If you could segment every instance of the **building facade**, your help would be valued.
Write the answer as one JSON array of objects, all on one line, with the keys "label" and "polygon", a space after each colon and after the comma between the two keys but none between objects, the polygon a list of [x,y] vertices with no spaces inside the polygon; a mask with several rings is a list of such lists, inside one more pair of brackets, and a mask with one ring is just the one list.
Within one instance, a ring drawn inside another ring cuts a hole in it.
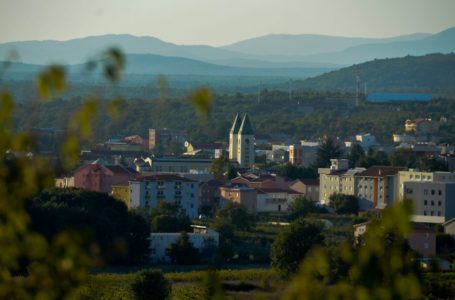
[{"label": "building facade", "polygon": [[126,185],[131,178],[140,175],[135,170],[130,168],[119,165],[109,165],[102,161],[98,160],[90,164],[81,167],[74,172],[74,185],[75,187],[99,192],[110,193],[113,185]]},{"label": "building facade", "polygon": [[[180,237],[181,233],[151,233],[149,241],[150,241],[150,258],[151,262],[158,263],[167,263],[171,262],[171,261],[168,255],[171,244],[172,244]],[[203,226],[192,225],[193,231],[194,232],[188,233],[189,241],[193,246],[200,251],[205,247],[209,246],[213,246],[218,247],[219,243],[219,236],[218,232]]]},{"label": "building facade", "polygon": [[199,194],[197,182],[174,174],[154,174],[156,175],[145,176],[129,181],[130,193],[130,208],[147,208],[151,209],[155,207],[159,201],[163,201],[174,202],[180,205],[180,206],[190,218],[196,218],[198,215],[198,196]]},{"label": "building facade", "polygon": [[225,186],[220,188],[220,195],[221,201],[225,203],[232,202],[239,204],[244,206],[246,210],[250,213],[256,213],[257,208],[256,204],[257,196],[257,189],[245,186],[233,186],[231,187]]},{"label": "building facade", "polygon": [[384,166],[373,166],[362,172],[357,175],[357,182],[358,186],[356,195],[359,199],[359,210],[378,209],[382,209],[393,202],[395,193],[394,189],[396,185],[398,172],[404,168]]},{"label": "building facade", "polygon": [[153,150],[158,147],[165,149],[173,143],[179,144],[183,147],[184,143],[186,139],[184,131],[164,128],[162,129],[149,129],[148,148],[149,150]]}]

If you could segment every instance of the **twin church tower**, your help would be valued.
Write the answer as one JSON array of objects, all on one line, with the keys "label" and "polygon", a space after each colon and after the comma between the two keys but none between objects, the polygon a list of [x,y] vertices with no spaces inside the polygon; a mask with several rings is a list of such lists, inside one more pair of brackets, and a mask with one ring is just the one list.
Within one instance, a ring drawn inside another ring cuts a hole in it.
[{"label": "twin church tower", "polygon": [[232,161],[236,161],[239,165],[239,167],[246,168],[251,168],[255,161],[254,142],[255,144],[253,129],[247,114],[246,113],[241,121],[239,117],[239,114],[237,114],[234,121],[233,125],[230,131],[229,140],[229,159]]}]

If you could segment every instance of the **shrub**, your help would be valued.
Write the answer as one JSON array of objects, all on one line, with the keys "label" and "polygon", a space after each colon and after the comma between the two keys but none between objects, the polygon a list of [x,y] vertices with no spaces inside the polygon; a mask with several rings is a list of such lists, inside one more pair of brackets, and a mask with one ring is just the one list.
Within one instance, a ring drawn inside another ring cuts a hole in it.
[{"label": "shrub", "polygon": [[135,299],[140,300],[158,300],[169,299],[171,292],[171,285],[169,281],[165,278],[161,270],[146,270],[139,273],[136,278],[132,284],[131,288],[133,291]]}]

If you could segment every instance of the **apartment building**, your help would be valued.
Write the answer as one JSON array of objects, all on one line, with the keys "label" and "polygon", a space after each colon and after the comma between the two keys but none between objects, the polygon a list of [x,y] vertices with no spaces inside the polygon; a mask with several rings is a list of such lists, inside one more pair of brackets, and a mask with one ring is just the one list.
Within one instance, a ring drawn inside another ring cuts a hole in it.
[{"label": "apartment building", "polygon": [[143,208],[154,208],[159,201],[165,201],[174,202],[180,205],[181,207],[190,218],[196,218],[198,214],[198,184],[196,181],[173,174],[154,174],[156,175],[143,176],[129,181],[130,193],[130,207],[134,208],[138,207]]},{"label": "apartment building", "polygon": [[357,185],[357,193],[354,194],[359,198],[359,210],[366,210],[375,208],[382,209],[393,202],[394,198],[394,190],[398,172],[405,168],[385,166],[373,166],[356,175]]},{"label": "apartment building", "polygon": [[367,169],[361,168],[348,169],[348,159],[331,159],[331,164],[330,168],[319,168],[318,172],[320,176],[319,197],[320,203],[328,205],[330,196],[335,193],[340,193],[348,195],[357,195],[358,180],[356,176]]}]

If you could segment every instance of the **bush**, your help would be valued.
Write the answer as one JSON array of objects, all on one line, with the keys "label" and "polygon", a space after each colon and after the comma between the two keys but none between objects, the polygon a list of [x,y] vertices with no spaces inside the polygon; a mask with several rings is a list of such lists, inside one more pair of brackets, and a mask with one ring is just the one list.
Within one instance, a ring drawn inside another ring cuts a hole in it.
[{"label": "bush", "polygon": [[272,246],[271,257],[272,266],[284,277],[288,277],[297,271],[300,263],[304,258],[309,250],[315,245],[321,243],[323,239],[322,231],[324,226],[319,222],[311,222],[303,219],[299,219],[283,229],[277,236]]},{"label": "bush", "polygon": [[359,209],[358,206],[358,198],[355,196],[351,195],[347,195],[339,193],[334,193],[329,197],[329,201],[330,199],[329,205],[336,213],[341,214],[357,214]]},{"label": "bush", "polygon": [[171,285],[169,281],[164,277],[163,273],[159,270],[147,270],[139,273],[134,281],[131,286],[134,294],[134,298],[138,300],[155,300],[169,299],[171,292]]}]

